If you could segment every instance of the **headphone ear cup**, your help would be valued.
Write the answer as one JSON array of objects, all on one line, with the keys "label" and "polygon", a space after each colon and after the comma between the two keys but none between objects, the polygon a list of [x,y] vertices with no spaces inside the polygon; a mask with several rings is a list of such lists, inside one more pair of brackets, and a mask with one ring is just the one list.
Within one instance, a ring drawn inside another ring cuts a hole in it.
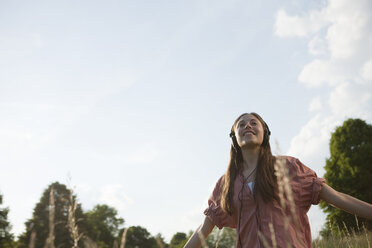
[{"label": "headphone ear cup", "polygon": [[266,129],[265,127],[264,134],[264,140],[265,144],[268,143],[269,143],[269,139],[271,134],[271,132],[267,124],[265,123],[267,122],[264,122]]},{"label": "headphone ear cup", "polygon": [[265,145],[269,143],[270,131],[269,130],[265,130],[264,133],[264,141],[263,142]]}]

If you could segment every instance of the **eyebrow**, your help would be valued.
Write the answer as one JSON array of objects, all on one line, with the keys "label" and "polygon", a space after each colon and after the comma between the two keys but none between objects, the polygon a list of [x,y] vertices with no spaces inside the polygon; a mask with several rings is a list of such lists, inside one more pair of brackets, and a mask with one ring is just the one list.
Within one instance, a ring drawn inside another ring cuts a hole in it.
[{"label": "eyebrow", "polygon": [[[255,122],[259,121],[255,118],[252,118],[248,120],[248,122],[257,121]],[[238,125],[243,122],[246,122],[246,120],[242,119],[243,120],[239,120],[236,125]]]},{"label": "eyebrow", "polygon": [[235,124],[238,125],[243,122],[245,122],[245,120],[240,120]]}]

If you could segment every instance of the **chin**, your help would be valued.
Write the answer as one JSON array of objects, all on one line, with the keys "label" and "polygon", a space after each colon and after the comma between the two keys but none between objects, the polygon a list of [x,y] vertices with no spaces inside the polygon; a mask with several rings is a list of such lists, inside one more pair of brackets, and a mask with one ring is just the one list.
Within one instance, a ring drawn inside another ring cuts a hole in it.
[{"label": "chin", "polygon": [[250,149],[255,148],[260,146],[261,145],[253,142],[242,141],[244,142],[241,142],[241,149]]},{"label": "chin", "polygon": [[248,146],[257,145],[255,141],[251,140],[241,140],[241,147],[246,146]]}]

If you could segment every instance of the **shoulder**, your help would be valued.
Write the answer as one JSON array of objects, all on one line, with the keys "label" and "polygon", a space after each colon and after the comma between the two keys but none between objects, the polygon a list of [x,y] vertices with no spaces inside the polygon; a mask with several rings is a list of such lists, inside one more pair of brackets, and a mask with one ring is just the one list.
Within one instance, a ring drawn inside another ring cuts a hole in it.
[{"label": "shoulder", "polygon": [[217,181],[214,186],[214,188],[212,185],[211,195],[209,199],[211,201],[215,201],[215,202],[219,200],[221,196],[223,190],[224,182],[224,175],[222,175]]},{"label": "shoulder", "polygon": [[287,166],[285,167],[289,167],[289,169],[296,166],[299,162],[300,163],[299,159],[294,157],[282,155],[278,156],[275,156],[275,163],[282,163],[280,164]]},{"label": "shoulder", "polygon": [[224,184],[225,175],[221,175],[223,176],[220,176],[215,184],[213,192],[214,190],[214,192],[217,191],[221,192]]},{"label": "shoulder", "polygon": [[276,156],[276,161],[279,162],[284,163],[288,169],[290,173],[297,173],[295,174],[302,173],[313,172],[310,168],[303,164],[298,158],[290,156]]},{"label": "shoulder", "polygon": [[276,160],[276,161],[280,161],[285,162],[288,164],[293,164],[297,162],[298,160],[299,162],[299,159],[295,157],[284,155],[277,155],[279,156],[275,156]]}]

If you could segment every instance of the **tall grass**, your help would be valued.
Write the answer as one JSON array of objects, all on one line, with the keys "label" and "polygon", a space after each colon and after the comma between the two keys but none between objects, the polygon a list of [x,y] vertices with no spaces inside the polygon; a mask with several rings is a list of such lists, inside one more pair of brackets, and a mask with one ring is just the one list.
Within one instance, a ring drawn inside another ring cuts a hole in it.
[{"label": "tall grass", "polygon": [[126,239],[127,231],[129,229],[125,228],[123,231],[123,233],[121,239],[120,248],[125,248]]},{"label": "tall grass", "polygon": [[325,237],[321,239],[319,238],[313,240],[313,247],[316,248],[335,248],[333,247],[342,248],[371,248],[370,240],[372,240],[372,231],[368,231],[365,229],[361,232],[357,234],[354,232],[351,234],[341,229],[341,233],[334,233],[328,237]]},{"label": "tall grass", "polygon": [[[344,228],[340,228],[341,233],[334,233],[328,237],[324,238],[318,238],[313,240],[312,244],[314,248],[371,248],[372,235],[372,231],[368,231],[364,229],[359,233],[354,232],[347,234]],[[226,243],[223,239],[228,237],[224,236],[217,242],[215,237],[210,238],[210,236],[207,237],[208,244],[210,248],[223,248],[227,247],[230,248],[237,247],[234,233],[231,238],[230,245],[226,247]],[[275,247],[274,242],[270,245],[267,240],[262,242],[265,247]],[[210,235],[214,236],[216,231],[214,230]],[[222,241],[222,246],[219,246],[218,242]],[[225,233],[224,232],[226,228],[221,230],[221,233]]]},{"label": "tall grass", "polygon": [[[278,193],[282,214],[283,218],[284,226],[286,237],[286,247],[290,248],[292,245],[290,241],[289,232],[289,226],[292,221],[295,225],[295,227],[297,230],[296,235],[303,232],[303,228],[299,223],[296,212],[296,207],[293,194],[292,188],[290,184],[290,180],[288,168],[286,165],[286,159],[277,157],[274,167],[275,171],[275,175],[277,179]],[[305,247],[304,241],[300,238],[296,237],[301,246]],[[269,223],[269,227],[272,226],[270,229],[271,237],[275,236],[273,233],[273,227],[272,223]],[[276,245],[276,239],[272,240],[272,246]],[[288,208],[290,212],[289,216],[286,212]],[[270,245],[265,247],[271,247]]]},{"label": "tall grass", "polygon": [[[71,187],[70,189],[68,215],[67,223],[67,227],[70,233],[70,235],[73,241],[72,248],[79,248],[79,240],[83,238],[83,248],[96,248],[99,246],[87,236],[79,232],[78,224],[79,220],[76,220],[76,215],[77,203],[73,196],[73,191]],[[55,208],[54,191],[53,186],[50,191],[49,200],[49,231],[47,239],[45,243],[44,248],[55,248],[54,242],[55,236],[54,237],[55,217]],[[32,230],[29,246],[29,248],[35,248],[35,244],[36,232]],[[125,248],[127,229],[124,229],[121,239],[120,248]],[[114,248],[117,247],[117,243],[114,243]]]},{"label": "tall grass", "polygon": [[70,194],[68,214],[68,226],[70,233],[70,235],[73,241],[73,245],[72,248],[78,248],[78,244],[80,239],[83,237],[83,233],[79,233],[79,231],[77,223],[75,216],[76,211],[77,207],[77,203],[73,196],[73,191],[74,190],[70,189]]},{"label": "tall grass", "polygon": [[31,233],[28,247],[31,248],[35,248],[36,234],[35,230],[32,230]]},{"label": "tall grass", "polygon": [[55,207],[54,192],[54,188],[52,187],[50,191],[49,200],[49,231],[47,239],[45,243],[44,248],[55,248],[54,242],[55,236],[54,237],[55,218]]}]

